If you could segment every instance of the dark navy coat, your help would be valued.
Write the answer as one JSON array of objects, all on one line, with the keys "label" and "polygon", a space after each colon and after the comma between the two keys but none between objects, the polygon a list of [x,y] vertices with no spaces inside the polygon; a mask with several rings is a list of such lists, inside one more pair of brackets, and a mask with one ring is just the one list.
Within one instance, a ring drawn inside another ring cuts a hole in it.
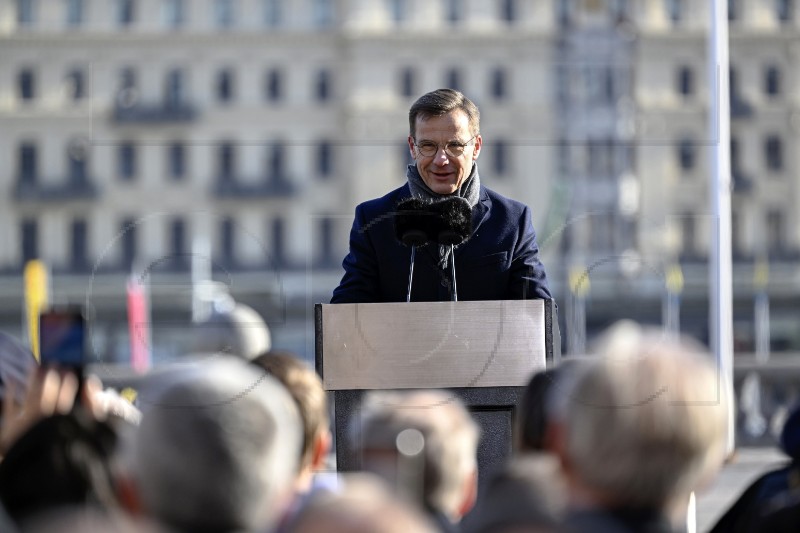
[{"label": "dark navy coat", "polygon": [[[472,212],[473,230],[471,237],[455,249],[455,259],[458,300],[551,299],[543,266],[538,257],[538,247],[529,208],[522,203],[509,199],[481,186],[480,199]],[[400,199],[411,197],[407,184],[382,197],[357,205],[350,237],[350,250],[343,262],[345,273],[338,287],[334,290],[331,303],[405,302],[406,298],[411,252],[411,248],[403,245],[395,237],[393,212]],[[438,245],[429,244],[416,250],[411,301],[450,301],[451,269],[438,267]]]}]

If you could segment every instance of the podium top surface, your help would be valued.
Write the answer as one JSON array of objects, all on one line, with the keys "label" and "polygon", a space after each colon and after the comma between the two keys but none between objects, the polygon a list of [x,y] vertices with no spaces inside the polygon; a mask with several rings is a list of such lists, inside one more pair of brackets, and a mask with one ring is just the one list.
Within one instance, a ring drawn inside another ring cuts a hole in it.
[{"label": "podium top surface", "polygon": [[343,304],[320,304],[316,305],[318,364],[326,390],[432,388],[519,386],[525,385],[532,373],[545,367],[547,334],[544,300],[504,300],[490,301]]}]

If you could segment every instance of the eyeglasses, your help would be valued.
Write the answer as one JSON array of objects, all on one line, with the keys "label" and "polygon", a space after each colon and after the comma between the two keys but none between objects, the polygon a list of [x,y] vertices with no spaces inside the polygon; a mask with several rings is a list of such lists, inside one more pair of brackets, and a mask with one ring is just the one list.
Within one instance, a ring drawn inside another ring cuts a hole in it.
[{"label": "eyeglasses", "polygon": [[[441,145],[431,141],[426,140],[419,143],[414,143],[420,156],[427,157],[436,156]],[[448,142],[444,147],[445,153],[450,156],[456,158],[461,156],[471,141],[477,137],[477,134],[464,143],[456,142]]]}]

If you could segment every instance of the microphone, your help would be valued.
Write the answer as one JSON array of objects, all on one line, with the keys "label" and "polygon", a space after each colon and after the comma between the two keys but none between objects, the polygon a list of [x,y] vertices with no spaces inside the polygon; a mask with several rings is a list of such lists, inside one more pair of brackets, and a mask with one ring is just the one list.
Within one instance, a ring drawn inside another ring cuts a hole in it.
[{"label": "microphone", "polygon": [[434,201],[417,198],[408,198],[400,201],[396,207],[394,223],[395,235],[400,242],[412,248],[407,295],[407,303],[410,301],[416,247],[425,245],[431,242],[450,247],[450,262],[453,287],[453,300],[457,302],[457,294],[455,270],[454,247],[466,241],[472,233],[472,208],[466,199],[456,196]]},{"label": "microphone", "polygon": [[464,242],[470,237],[472,230],[472,209],[467,200],[461,197],[449,197],[431,205],[436,215],[435,219],[437,223],[436,234],[431,239],[440,244],[445,245],[456,246]]},{"label": "microphone", "polygon": [[407,303],[410,302],[414,268],[416,247],[426,245],[430,240],[429,236],[432,232],[431,228],[433,219],[432,214],[428,208],[430,202],[419,198],[408,198],[400,201],[396,208],[394,220],[395,237],[405,245],[411,247],[411,253],[407,292]]},{"label": "microphone", "polygon": [[395,237],[406,246],[423,246],[429,242],[433,233],[434,214],[429,208],[431,202],[418,198],[408,198],[400,201],[397,206],[394,218]]}]

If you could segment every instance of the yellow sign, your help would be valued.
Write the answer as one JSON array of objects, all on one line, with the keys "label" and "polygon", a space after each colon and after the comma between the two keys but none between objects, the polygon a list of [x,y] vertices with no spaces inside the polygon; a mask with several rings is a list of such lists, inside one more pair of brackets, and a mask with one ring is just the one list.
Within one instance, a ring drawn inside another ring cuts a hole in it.
[{"label": "yellow sign", "polygon": [[569,277],[569,283],[570,289],[574,295],[582,297],[589,293],[590,287],[589,272],[585,268],[579,267],[574,267],[570,270]]},{"label": "yellow sign", "polygon": [[672,294],[681,294],[684,284],[684,278],[680,266],[676,264],[670,267],[667,272],[665,281],[667,290]]},{"label": "yellow sign", "polygon": [[762,259],[756,262],[754,270],[754,279],[753,277],[754,286],[758,289],[765,289],[769,282],[769,265],[767,261]]},{"label": "yellow sign", "polygon": [[32,260],[26,263],[24,270],[25,303],[26,307],[26,316],[30,343],[32,351],[38,362],[40,354],[39,345],[39,316],[42,309],[46,308],[48,304],[48,273],[46,265],[42,261],[36,260]]}]

